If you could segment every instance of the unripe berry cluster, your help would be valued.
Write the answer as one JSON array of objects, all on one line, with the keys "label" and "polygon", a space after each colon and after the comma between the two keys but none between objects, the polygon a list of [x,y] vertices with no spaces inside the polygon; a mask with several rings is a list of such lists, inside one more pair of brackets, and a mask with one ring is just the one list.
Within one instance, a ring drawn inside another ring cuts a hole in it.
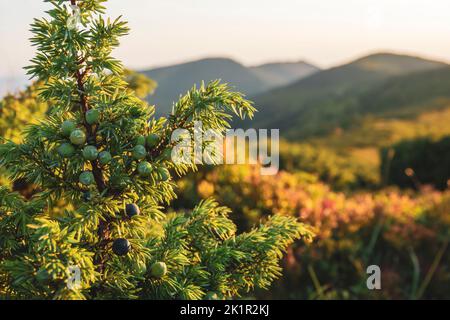
[{"label": "unripe berry cluster", "polygon": [[[63,142],[58,148],[58,153],[64,158],[70,158],[74,156],[78,148],[82,148],[81,153],[83,157],[86,161],[95,161],[98,159],[99,164],[103,166],[107,165],[112,160],[112,156],[110,152],[106,150],[100,152],[95,145],[86,145],[87,139],[86,133],[77,126],[76,122],[69,120],[65,120],[61,126],[61,131],[64,136],[68,138],[70,142]],[[85,171],[80,174],[79,178],[79,182],[83,185],[87,186],[92,185],[95,181],[94,176],[91,171]],[[99,110],[91,109],[86,114],[86,122],[90,125],[98,123],[100,116]]]},{"label": "unripe berry cluster", "polygon": [[[98,110],[92,109],[85,113],[86,131],[80,129],[76,122],[72,120],[67,120],[62,123],[61,128],[61,132],[67,139],[57,149],[58,153],[64,158],[72,158],[78,152],[82,156],[85,161],[96,162],[102,167],[112,164],[113,157],[109,150],[99,150],[99,146],[96,143],[98,137],[88,137],[86,134],[90,126],[98,125],[101,115]],[[147,178],[153,175],[156,180],[164,182],[170,180],[170,173],[168,169],[159,163],[156,167],[149,162],[152,160],[151,153],[160,143],[161,139],[159,135],[152,133],[147,136],[139,136],[134,139],[134,145],[130,151],[132,159],[136,162],[137,174],[142,178]],[[129,240],[124,238],[117,238],[112,243],[111,251],[118,256],[125,256],[131,251],[131,244]],[[167,272],[167,268],[165,263],[161,262],[155,262],[150,269],[151,275],[156,278],[162,278]],[[124,212],[124,216],[128,219],[141,215],[141,211],[138,205],[134,203],[130,203],[125,205]],[[87,187],[96,183],[94,175],[92,171],[85,171],[80,173],[78,182]],[[161,154],[160,158],[162,162],[170,160],[172,149],[165,149]],[[90,191],[84,191],[82,198],[87,202],[92,201],[92,195]]]}]

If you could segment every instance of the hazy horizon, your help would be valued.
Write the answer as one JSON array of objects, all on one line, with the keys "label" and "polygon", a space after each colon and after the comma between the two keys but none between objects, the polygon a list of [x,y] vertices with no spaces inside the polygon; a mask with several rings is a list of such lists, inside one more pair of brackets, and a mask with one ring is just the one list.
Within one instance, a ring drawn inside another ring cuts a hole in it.
[{"label": "hazy horizon", "polygon": [[[390,52],[411,55],[446,62],[450,59],[450,42],[444,40],[450,37],[450,26],[448,22],[449,2],[442,0],[437,0],[432,3],[422,0],[343,0],[338,3],[331,0],[323,0],[312,3],[305,0],[285,0],[282,5],[266,0],[249,0],[245,1],[231,0],[226,3],[205,0],[165,1],[133,0],[128,7],[120,0],[108,0],[107,16],[115,17],[122,14],[129,23],[132,32],[122,40],[120,48],[115,51],[115,56],[123,61],[127,67],[139,70],[169,65],[211,57],[221,57],[230,58],[246,65],[255,65],[274,62],[293,62],[303,60],[323,68],[335,66],[375,52]],[[33,56],[34,51],[29,42],[29,26],[33,18],[45,16],[44,10],[51,6],[43,1],[29,0],[14,1],[0,0],[0,38],[5,44],[0,53],[0,78],[21,78],[24,74],[22,69]]]}]

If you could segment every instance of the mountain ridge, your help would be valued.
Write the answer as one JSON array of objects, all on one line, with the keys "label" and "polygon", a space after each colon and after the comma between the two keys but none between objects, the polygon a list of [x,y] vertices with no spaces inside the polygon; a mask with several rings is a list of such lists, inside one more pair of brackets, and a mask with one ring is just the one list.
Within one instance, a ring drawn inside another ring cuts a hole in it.
[{"label": "mountain ridge", "polygon": [[246,122],[237,124],[261,128],[280,128],[285,136],[295,139],[300,139],[311,135],[322,134],[335,128],[329,127],[343,124],[341,120],[350,119],[353,112],[359,112],[360,107],[358,97],[384,81],[394,77],[424,72],[448,66],[444,63],[406,55],[379,53],[359,58],[349,63],[319,72],[288,85],[271,90],[251,97],[259,111],[252,123]]},{"label": "mountain ridge", "polygon": [[272,64],[270,66],[264,65],[252,67],[247,67],[240,63],[230,58],[223,58],[211,57],[179,64],[145,70],[140,72],[158,82],[158,89],[154,95],[148,98],[149,104],[155,104],[157,108],[157,114],[161,115],[166,114],[171,111],[172,103],[179,99],[177,98],[195,85],[199,85],[203,81],[207,82],[218,79],[230,84],[234,89],[243,93],[248,96],[257,94],[294,81],[318,71],[319,69],[313,65],[302,62],[291,63],[291,71],[287,72],[284,67],[284,63]]}]

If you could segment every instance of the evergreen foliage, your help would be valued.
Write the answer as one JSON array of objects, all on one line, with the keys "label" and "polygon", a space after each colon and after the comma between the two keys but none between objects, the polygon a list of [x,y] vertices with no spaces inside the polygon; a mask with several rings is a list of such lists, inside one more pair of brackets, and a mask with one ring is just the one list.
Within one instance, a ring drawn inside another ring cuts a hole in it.
[{"label": "evergreen foliage", "polygon": [[[32,26],[32,42],[38,51],[27,70],[30,75],[43,82],[39,96],[45,101],[52,101],[53,106],[42,121],[26,128],[23,141],[19,143],[9,140],[0,146],[0,163],[12,180],[23,179],[38,186],[40,191],[29,200],[3,186],[0,190],[0,296],[9,299],[37,298],[42,299],[199,299],[209,297],[230,298],[239,296],[257,287],[266,288],[282,273],[278,263],[287,247],[297,239],[311,240],[313,231],[293,218],[275,215],[247,233],[237,235],[235,226],[228,217],[229,211],[211,199],[202,202],[190,212],[166,214],[164,209],[175,197],[172,175],[183,175],[196,166],[173,163],[170,156],[174,144],[170,140],[173,130],[184,128],[193,131],[193,121],[203,121],[203,130],[212,129],[223,134],[233,114],[244,118],[253,116],[255,109],[241,94],[230,91],[227,85],[213,82],[191,90],[177,102],[168,118],[153,118],[154,110],[141,100],[123,79],[125,75],[121,63],[110,55],[119,44],[119,38],[129,32],[126,23],[119,18],[111,21],[102,18],[105,0],[45,0],[53,5],[48,12],[50,19],[36,19]],[[80,268],[81,281],[70,287],[71,265]],[[136,157],[136,145],[143,146],[143,138],[146,142],[146,158]],[[80,15],[78,26],[73,23],[77,11]]]}]

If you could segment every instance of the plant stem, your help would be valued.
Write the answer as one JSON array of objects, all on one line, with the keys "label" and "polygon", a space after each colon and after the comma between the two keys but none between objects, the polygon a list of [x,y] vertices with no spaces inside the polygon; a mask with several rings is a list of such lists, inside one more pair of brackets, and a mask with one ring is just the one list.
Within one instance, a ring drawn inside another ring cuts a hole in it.
[{"label": "plant stem", "polygon": [[[80,73],[82,65],[86,59],[82,58],[80,59],[76,58],[78,66],[75,76],[76,80],[81,109],[83,116],[83,123],[86,130],[88,141],[92,139],[94,142],[96,138],[94,128],[86,121],[86,113],[90,110],[87,97],[85,92],[84,81],[84,77],[89,74],[86,72]],[[92,167],[92,171],[98,191],[101,193],[107,188],[104,180],[103,173],[96,160],[90,162]],[[102,251],[109,239],[108,221],[100,220],[97,232],[100,246],[99,250]],[[94,262],[98,267],[100,272],[103,272],[104,259],[101,253],[95,257]],[[71,0],[71,5],[76,5],[76,0]],[[75,58],[76,54],[74,54]],[[95,147],[96,143],[94,143]]]},{"label": "plant stem", "polygon": [[417,291],[419,282],[420,274],[420,264],[417,256],[414,251],[413,247],[409,247],[409,252],[412,264],[413,264],[413,269],[412,284],[410,298],[411,300],[415,300],[417,295]]},{"label": "plant stem", "polygon": [[324,294],[323,289],[317,276],[312,265],[308,265],[308,267],[307,268],[309,273],[312,280],[317,293],[318,298],[321,299],[323,298]]},{"label": "plant stem", "polygon": [[430,268],[424,280],[417,293],[416,298],[417,299],[421,299],[433,276],[436,271],[445,252],[446,251],[449,244],[449,240],[446,240],[436,255]]}]

